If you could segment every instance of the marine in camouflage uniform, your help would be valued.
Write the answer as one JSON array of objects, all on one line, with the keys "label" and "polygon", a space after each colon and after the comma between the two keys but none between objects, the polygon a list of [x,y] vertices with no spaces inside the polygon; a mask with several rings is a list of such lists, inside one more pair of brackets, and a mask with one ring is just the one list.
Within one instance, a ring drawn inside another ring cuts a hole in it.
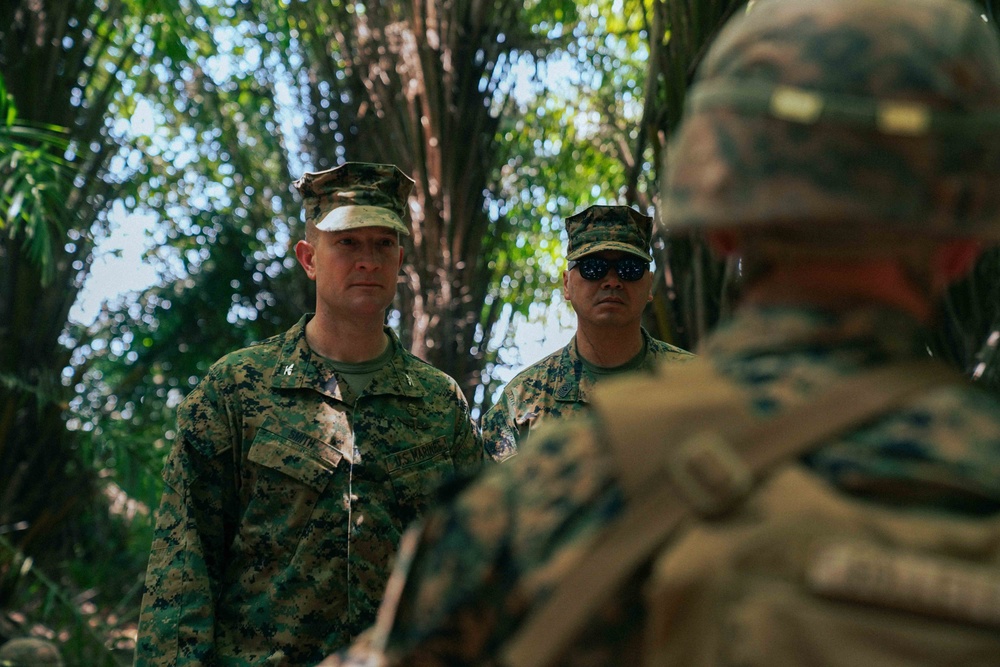
[{"label": "marine in camouflage uniform", "polygon": [[[628,372],[649,372],[657,363],[693,359],[689,352],[653,338],[641,326],[642,309],[651,298],[652,275],[648,269],[652,219],[627,206],[609,206],[595,205],[566,219],[570,267],[564,274],[565,293],[577,312],[578,326],[576,335],[566,346],[523,370],[507,384],[500,399],[483,417],[482,428],[486,451],[497,463],[512,458],[526,441],[530,432],[551,421],[577,415],[586,408],[595,385],[599,381]],[[577,264],[586,258],[617,259],[621,257],[633,258],[643,264],[642,273],[632,282],[622,279],[617,269],[610,269],[589,288]],[[613,364],[601,362],[609,358]]]},{"label": "marine in camouflage uniform", "polygon": [[[701,346],[698,358],[726,380],[760,424],[770,423],[832,383],[899,360],[925,359],[931,298],[975,258],[975,240],[995,244],[1000,238],[1000,52],[993,30],[970,4],[959,0],[760,0],[724,29],[701,65],[672,148],[662,204],[668,230],[710,228],[719,250],[744,250],[749,282],[740,310]],[[343,664],[380,651],[381,664],[497,664],[504,647],[530,614],[598,543],[609,525],[629,508],[618,469],[595,413],[539,434],[531,448],[511,464],[492,468],[445,510],[430,514],[422,531],[408,534],[385,608],[367,643],[324,663]],[[874,419],[826,440],[792,467],[827,481],[840,497],[874,510],[950,517],[957,524],[1000,513],[1000,405],[995,397],[968,383],[926,389]],[[639,664],[644,620],[641,581],[632,580],[599,615],[559,664]],[[871,268],[886,269],[882,281],[871,281]]]},{"label": "marine in camouflage uniform", "polygon": [[[477,471],[483,459],[482,446],[465,398],[454,380],[406,351],[382,318],[393,291],[402,255],[398,242],[406,198],[412,183],[395,166],[348,163],[330,171],[306,174],[296,185],[305,197],[307,232],[295,251],[310,277],[317,280],[317,315],[307,314],[289,331],[221,358],[178,408],[178,436],[163,473],[165,488],[157,519],[138,632],[136,665],[312,665],[372,623],[390,568],[390,560],[403,529],[429,505],[442,483]],[[310,336],[310,324],[337,325],[324,312],[371,320],[376,358],[348,364],[318,353],[331,343],[321,330]]]}]

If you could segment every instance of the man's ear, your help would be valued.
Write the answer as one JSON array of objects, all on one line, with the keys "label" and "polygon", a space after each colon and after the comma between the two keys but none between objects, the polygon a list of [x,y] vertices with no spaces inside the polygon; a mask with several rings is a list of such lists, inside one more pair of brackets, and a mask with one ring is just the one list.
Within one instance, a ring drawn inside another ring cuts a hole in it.
[{"label": "man's ear", "polygon": [[947,286],[965,276],[972,268],[981,254],[982,248],[979,241],[971,239],[952,239],[941,243],[934,249],[931,261],[936,281]]},{"label": "man's ear", "polygon": [[310,280],[316,280],[315,257],[315,250],[311,243],[304,240],[299,240],[294,247],[296,258],[305,271]]},{"label": "man's ear", "polygon": [[710,247],[713,252],[721,257],[726,257],[736,255],[741,245],[741,241],[739,232],[729,229],[723,230],[710,230],[706,231],[706,238]]},{"label": "man's ear", "polygon": [[565,270],[562,275],[563,281],[563,298],[568,302],[571,298],[571,289],[569,283],[569,271]]}]

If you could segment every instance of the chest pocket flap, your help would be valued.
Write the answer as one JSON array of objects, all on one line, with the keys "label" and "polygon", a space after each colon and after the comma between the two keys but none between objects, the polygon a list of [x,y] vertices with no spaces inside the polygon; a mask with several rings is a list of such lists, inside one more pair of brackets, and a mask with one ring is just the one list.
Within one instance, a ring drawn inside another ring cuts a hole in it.
[{"label": "chest pocket flap", "polygon": [[335,445],[283,424],[269,417],[260,428],[248,452],[248,460],[291,477],[319,491],[323,489],[329,481],[330,475],[337,467],[344,456]]}]

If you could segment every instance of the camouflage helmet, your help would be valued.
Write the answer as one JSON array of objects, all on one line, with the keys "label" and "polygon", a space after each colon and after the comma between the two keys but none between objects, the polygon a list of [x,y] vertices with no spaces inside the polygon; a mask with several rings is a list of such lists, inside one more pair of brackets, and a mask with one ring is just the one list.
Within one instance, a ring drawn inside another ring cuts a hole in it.
[{"label": "camouflage helmet", "polygon": [[319,231],[339,231],[364,227],[386,227],[404,235],[410,235],[403,221],[405,216],[408,196],[415,183],[394,165],[370,163],[348,162],[337,167],[319,172],[307,172],[292,184],[303,196],[306,222],[314,224]]},{"label": "camouflage helmet", "polygon": [[800,225],[855,233],[865,228],[928,235],[1000,238],[1000,50],[994,30],[965,0],[758,0],[750,10],[727,25],[709,50],[686,101],[685,117],[671,143],[660,212],[666,228]]},{"label": "camouflage helmet", "polygon": [[26,637],[12,639],[0,646],[0,667],[62,667],[63,663],[61,656],[56,646],[50,641],[40,638]]}]

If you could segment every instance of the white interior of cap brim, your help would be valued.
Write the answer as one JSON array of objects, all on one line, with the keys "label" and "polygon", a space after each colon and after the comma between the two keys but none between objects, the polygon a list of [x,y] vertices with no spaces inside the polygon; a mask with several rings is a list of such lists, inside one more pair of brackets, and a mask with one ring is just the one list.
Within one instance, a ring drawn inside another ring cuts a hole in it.
[{"label": "white interior of cap brim", "polygon": [[406,235],[409,233],[399,216],[390,210],[380,206],[362,205],[350,205],[338,207],[332,210],[316,223],[316,228],[321,231],[335,231],[372,226],[388,227]]}]

